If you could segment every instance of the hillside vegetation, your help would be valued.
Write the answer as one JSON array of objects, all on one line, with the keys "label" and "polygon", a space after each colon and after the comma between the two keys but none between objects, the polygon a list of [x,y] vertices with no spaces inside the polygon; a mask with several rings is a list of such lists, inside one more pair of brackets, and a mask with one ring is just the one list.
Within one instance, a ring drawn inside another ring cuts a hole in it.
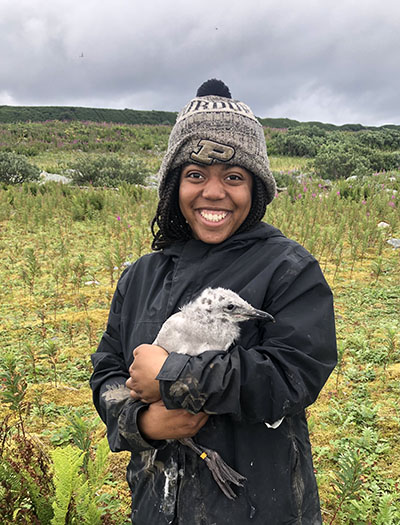
[{"label": "hillside vegetation", "polygon": [[[171,126],[163,125],[135,125],[73,121],[49,121],[42,123],[35,122],[0,124],[0,152],[24,155],[31,158],[30,162],[47,171],[59,173],[76,168],[77,156],[80,163],[96,155],[127,157],[137,156],[145,161],[150,171],[157,172],[163,153],[166,149]],[[298,157],[296,163],[326,179],[338,179],[356,175],[361,176],[396,169],[400,166],[400,130],[390,129],[351,131],[327,131],[316,126],[303,126],[286,129],[264,128],[269,153],[272,158],[278,156],[284,159],[288,157]]]},{"label": "hillside vegetation", "polygon": [[[103,426],[93,408],[88,381],[91,373],[90,354],[94,352],[106,324],[109,306],[118,277],[125,268],[151,249],[150,222],[158,200],[153,178],[167,145],[170,127],[103,123],[50,121],[0,125],[0,313],[0,406],[0,523],[55,525],[89,524],[129,525],[129,495],[124,477],[128,454],[109,454]],[[399,147],[397,130],[345,132],[310,129],[306,132],[265,130],[271,165],[281,191],[268,207],[265,219],[305,246],[319,260],[335,299],[339,363],[316,403],[307,410],[316,473],[320,491],[323,517],[325,525],[398,525],[400,521],[400,414],[398,404],[400,392],[400,249],[395,247],[400,237],[400,172],[395,160]],[[70,177],[72,184],[35,182],[42,170]],[[394,167],[376,171],[378,160]]]},{"label": "hillside vegetation", "polygon": [[[117,109],[94,108],[67,106],[14,106],[2,105],[0,109],[0,123],[35,122],[44,122],[48,120],[72,120],[128,124],[173,125],[177,116],[177,112],[149,110]],[[340,125],[318,122],[302,122],[287,118],[258,118],[262,125],[266,127],[283,129],[306,126],[314,126],[327,131],[339,130],[344,131],[351,131],[387,129],[400,129],[400,125],[388,124],[380,127],[366,126],[351,123]]]},{"label": "hillside vegetation", "polygon": [[0,106],[0,123],[35,122],[44,122],[50,120],[103,122],[128,124],[173,125],[176,118],[176,113],[164,111],[146,111],[127,109],[121,110],[115,109],[95,108],[91,108],[67,106],[6,106]]}]

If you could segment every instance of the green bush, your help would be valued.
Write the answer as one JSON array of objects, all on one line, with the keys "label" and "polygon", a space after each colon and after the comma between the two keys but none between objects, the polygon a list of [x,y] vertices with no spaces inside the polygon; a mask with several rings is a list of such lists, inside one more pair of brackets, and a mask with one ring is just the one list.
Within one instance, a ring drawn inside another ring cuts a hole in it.
[{"label": "green bush", "polygon": [[362,131],[359,133],[357,133],[356,139],[359,144],[367,147],[375,149],[392,150],[398,150],[400,147],[400,131],[396,130],[386,129],[382,129],[378,131]]},{"label": "green bush", "polygon": [[78,221],[82,221],[88,218],[89,219],[93,218],[96,214],[96,212],[99,212],[103,209],[105,201],[104,193],[96,193],[100,190],[91,190],[93,191],[78,194],[72,196],[71,200],[72,210],[72,216],[73,220]]},{"label": "green bush", "polygon": [[270,147],[270,151],[280,155],[313,157],[316,155],[319,148],[326,140],[327,133],[323,130],[314,126],[295,128],[290,129],[285,133],[276,133],[271,139],[269,143]]},{"label": "green bush", "polygon": [[366,175],[371,172],[371,165],[369,159],[350,144],[338,142],[336,143],[329,143],[321,146],[313,162],[315,171],[318,176],[324,179],[333,179],[346,178],[355,175],[359,176]]},{"label": "green bush", "polygon": [[367,154],[372,170],[376,172],[386,171],[399,169],[400,165],[400,153],[396,152],[391,152],[374,150],[370,150],[365,154]]},{"label": "green bush", "polygon": [[40,171],[38,167],[29,163],[26,157],[12,153],[2,152],[0,155],[0,182],[8,184],[19,184],[19,183],[36,181],[39,179]]},{"label": "green bush", "polygon": [[127,160],[122,159],[114,155],[109,155],[85,156],[81,155],[78,159],[70,168],[66,175],[72,177],[73,182],[79,185],[87,186],[90,185],[94,186],[117,187],[122,183],[139,184],[143,184],[149,173],[144,163],[136,157],[132,157]]}]

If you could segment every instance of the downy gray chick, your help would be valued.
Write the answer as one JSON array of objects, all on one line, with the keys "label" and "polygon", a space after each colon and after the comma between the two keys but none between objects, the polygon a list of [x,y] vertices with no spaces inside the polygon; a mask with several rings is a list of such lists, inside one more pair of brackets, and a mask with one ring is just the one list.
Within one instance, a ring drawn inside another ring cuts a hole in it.
[{"label": "downy gray chick", "polygon": [[[227,351],[234,341],[238,339],[240,332],[239,323],[252,319],[274,322],[274,318],[269,313],[256,309],[231,290],[222,288],[206,288],[196,299],[182,307],[180,311],[174,314],[164,322],[153,344],[160,346],[169,353],[173,352],[195,356],[210,350],[218,350]],[[219,487],[230,500],[237,497],[228,483],[242,487],[246,478],[227,465],[217,452],[200,446],[190,438],[183,438],[178,441],[196,452],[206,463]],[[114,389],[104,393],[106,400],[112,400],[113,395],[120,397],[122,393],[120,387],[117,393]],[[124,387],[124,395],[129,396],[129,389]]]},{"label": "downy gray chick", "polygon": [[222,288],[206,288],[196,299],[182,307],[180,311],[168,318],[162,326],[153,344],[159,345],[169,353],[172,352],[196,356],[208,350],[221,350],[226,351],[240,335],[239,323],[250,319],[275,320],[271,315],[263,311],[256,309],[231,290]]}]

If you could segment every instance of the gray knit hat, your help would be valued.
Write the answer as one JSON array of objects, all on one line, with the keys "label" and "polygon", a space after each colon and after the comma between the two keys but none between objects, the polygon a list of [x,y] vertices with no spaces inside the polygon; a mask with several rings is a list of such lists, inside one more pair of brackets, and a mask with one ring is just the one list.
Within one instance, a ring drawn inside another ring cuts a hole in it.
[{"label": "gray knit hat", "polygon": [[187,104],[178,115],[176,121],[169,138],[168,148],[161,165],[159,172],[159,193],[162,194],[168,173],[173,169],[188,163],[195,163],[209,165],[218,162],[243,167],[263,181],[266,190],[267,204],[273,200],[276,192],[276,183],[270,170],[263,128],[249,107],[242,102],[232,99],[228,88],[220,81],[214,79],[203,84],[199,89],[196,97]]}]

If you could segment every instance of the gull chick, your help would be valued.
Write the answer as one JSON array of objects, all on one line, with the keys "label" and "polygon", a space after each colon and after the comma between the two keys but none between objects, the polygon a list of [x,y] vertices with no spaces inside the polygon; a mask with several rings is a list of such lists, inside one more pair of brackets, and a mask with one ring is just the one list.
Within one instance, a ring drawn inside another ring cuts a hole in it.
[{"label": "gull chick", "polygon": [[[175,313],[165,321],[153,343],[165,349],[168,353],[172,352],[196,356],[206,351],[215,350],[227,351],[241,333],[239,323],[253,319],[275,322],[273,316],[266,312],[256,309],[237,294],[231,290],[222,288],[206,288],[196,299],[182,307],[179,312]],[[227,498],[235,500],[236,496],[230,485],[242,486],[246,478],[231,468],[216,451],[198,445],[190,437],[177,440],[182,444],[189,447],[204,460],[214,479]],[[114,389],[112,388],[103,394],[106,401],[115,402],[131,396],[128,388],[121,386]]]},{"label": "gull chick", "polygon": [[260,319],[266,321],[274,321],[273,316],[266,312],[256,309],[237,294],[231,290],[222,288],[206,288],[196,299],[181,308],[181,310],[167,319],[162,326],[153,344],[160,346],[169,353],[173,352],[195,356],[210,350],[221,350],[226,351],[240,335],[239,323],[252,319]]}]

